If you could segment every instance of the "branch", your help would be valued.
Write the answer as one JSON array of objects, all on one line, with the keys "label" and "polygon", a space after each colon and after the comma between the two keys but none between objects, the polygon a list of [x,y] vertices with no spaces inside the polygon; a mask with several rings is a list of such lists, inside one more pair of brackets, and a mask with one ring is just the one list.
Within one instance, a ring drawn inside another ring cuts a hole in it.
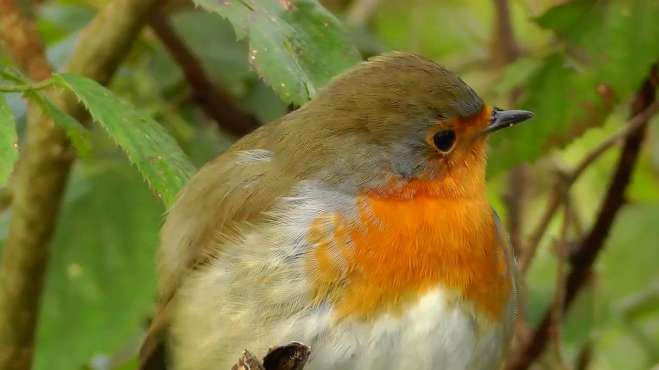
[{"label": "branch", "polygon": [[554,187],[554,191],[550,194],[545,211],[541,217],[535,229],[530,235],[527,245],[523,250],[519,263],[520,271],[526,273],[534,257],[540,242],[546,231],[552,219],[559,207],[565,200],[569,189],[585,171],[590,166],[608,150],[612,148],[622,140],[635,133],[645,125],[649,119],[659,111],[659,101],[655,101],[649,106],[641,112],[632,117],[624,127],[615,132],[584,156],[582,160],[570,172],[559,172],[557,178],[557,183]]},{"label": "branch", "polygon": [[570,211],[571,205],[569,201],[564,202],[564,215],[561,226],[560,234],[560,238],[556,245],[555,251],[558,258],[556,272],[557,278],[555,286],[554,298],[550,313],[551,317],[550,336],[552,340],[553,344],[554,359],[556,363],[556,368],[562,370],[567,369],[562,352],[560,339],[561,335],[561,328],[563,312],[562,310],[565,294],[565,281],[566,277],[565,270],[565,263],[567,258],[568,242],[568,226],[570,222]]},{"label": "branch", "polygon": [[379,5],[380,0],[354,0],[350,5],[346,13],[346,23],[353,27],[364,27],[368,22],[376,10]]},{"label": "branch", "polygon": [[310,348],[304,344],[293,342],[287,345],[273,348],[265,356],[262,363],[252,355],[249,351],[245,350],[239,359],[237,363],[233,366],[231,370],[303,370],[310,355]]},{"label": "branch", "polygon": [[515,60],[519,55],[519,48],[515,38],[511,21],[510,10],[508,0],[493,0],[495,10],[493,38],[490,49],[491,58],[496,65],[505,65]]},{"label": "branch", "polygon": [[[68,175],[74,156],[64,131],[30,105],[27,130],[20,157],[12,181],[12,216],[0,266],[0,370],[29,370],[32,362],[36,324],[48,255],[48,244],[51,238]],[[160,1],[154,0],[115,0],[105,7],[81,33],[78,44],[66,69],[71,72],[85,75],[102,83],[107,83],[144,23],[145,18]],[[32,21],[22,14],[14,0],[0,0],[0,38],[21,69],[34,81],[40,81],[49,77],[52,70],[45,56],[43,45]],[[61,91],[51,93],[51,98],[66,112],[83,121],[87,114],[71,93]]]},{"label": "branch", "polygon": [[529,178],[529,168],[523,164],[512,169],[508,176],[508,183],[507,190],[503,197],[507,212],[506,222],[509,238],[515,256],[520,256],[522,249],[523,221],[525,218],[525,208]]},{"label": "branch", "polygon": [[[645,129],[651,117],[645,114],[637,129],[631,132],[626,136],[620,157],[594,224],[587,235],[582,240],[577,250],[571,257],[569,261],[571,268],[566,280],[562,308],[563,312],[567,311],[586,282],[594,262],[603,248],[606,238],[618,212],[625,203],[625,192],[638,159],[642,143],[646,133]],[[544,352],[548,341],[548,333],[552,320],[552,313],[549,309],[545,314],[543,320],[535,330],[529,341],[521,348],[518,354],[509,364],[508,370],[526,370]],[[654,65],[648,77],[634,99],[631,106],[631,115],[636,116],[655,105],[656,90],[659,83],[659,75],[657,71],[657,65]]]},{"label": "branch", "polygon": [[[43,246],[50,237],[59,202],[49,202],[43,194],[49,191],[61,192],[65,182],[53,175],[67,160],[67,154],[61,144],[66,143],[64,135],[51,135],[52,125],[39,127],[33,108],[28,121],[27,136],[12,181],[12,219],[0,266],[0,369],[29,370],[31,365],[37,314],[47,257],[47,252]],[[7,49],[28,76],[34,80],[44,80],[50,76],[51,68],[45,56],[44,49],[33,22],[23,16],[14,0],[0,0],[0,36]],[[42,158],[39,146],[52,152]],[[48,218],[47,222],[41,222],[41,218]]]},{"label": "branch", "polygon": [[582,347],[579,352],[575,364],[575,370],[587,370],[591,363],[592,357],[592,351],[593,347],[592,343],[589,339]]},{"label": "branch", "polygon": [[8,208],[11,203],[11,194],[9,190],[11,186],[10,182],[5,188],[0,188],[0,214],[1,214]]},{"label": "branch", "polygon": [[240,137],[259,127],[258,120],[252,115],[241,110],[230,95],[216,86],[206,74],[201,64],[176,33],[164,14],[160,12],[150,19],[150,26],[168,50],[172,57],[180,67],[193,91],[192,97],[208,116],[217,122],[218,126],[233,136]]},{"label": "branch", "polygon": [[48,79],[44,80],[31,84],[26,84],[4,85],[0,85],[0,92],[5,93],[21,93],[29,91],[40,90],[48,87],[52,85],[52,81]]},{"label": "branch", "polygon": [[[503,196],[503,200],[506,208],[506,225],[511,245],[515,256],[519,256],[521,252],[524,216],[529,176],[529,168],[522,164],[512,169],[508,175],[508,183],[507,190]],[[502,67],[515,61],[519,55],[518,49],[511,20],[508,0],[494,0],[495,13],[493,19],[494,28],[490,47],[491,55],[495,65]],[[515,93],[513,89],[508,96],[509,103],[513,103],[515,99]]]},{"label": "branch", "polygon": [[552,219],[559,207],[563,198],[562,197],[565,191],[562,187],[564,183],[559,179],[554,187],[554,191],[550,195],[545,210],[536,227],[531,233],[526,247],[522,249],[522,253],[519,260],[519,267],[521,275],[524,276],[528,270],[537,251],[540,241],[544,235]]}]

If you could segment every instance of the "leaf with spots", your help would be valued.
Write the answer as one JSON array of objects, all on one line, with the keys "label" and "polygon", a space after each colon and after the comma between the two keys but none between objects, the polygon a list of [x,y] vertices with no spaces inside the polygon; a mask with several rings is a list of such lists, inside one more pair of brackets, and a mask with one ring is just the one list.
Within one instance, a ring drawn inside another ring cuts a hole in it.
[{"label": "leaf with spots", "polygon": [[134,163],[146,181],[166,205],[171,205],[177,193],[195,171],[194,167],[175,141],[159,123],[129,104],[116,97],[108,90],[94,81],[81,76],[70,74],[59,74],[54,76],[54,80],[59,84],[71,90],[81,101],[90,113],[93,119],[101,125],[113,139],[126,153],[130,161]]},{"label": "leaf with spots", "polygon": [[0,187],[4,186],[11,172],[18,157],[17,138],[14,119],[11,111],[5,101],[3,96],[0,95]]},{"label": "leaf with spots", "polygon": [[[617,1],[575,0],[552,8],[535,20],[538,25],[554,32],[562,50],[549,54],[538,63],[523,84],[524,90],[519,107],[533,111],[536,115],[531,122],[494,136],[490,168],[493,173],[525,160],[532,161],[552,147],[563,146],[588,129],[602,124],[619,103],[626,103],[649,72],[651,65],[659,60],[659,2],[653,1],[622,0]],[[521,59],[518,64],[528,64],[529,59]]]},{"label": "leaf with spots", "polygon": [[195,0],[195,3],[228,19],[232,24],[239,39],[247,37],[250,45],[249,60],[260,75],[284,101],[300,105],[313,97],[317,90],[329,81],[332,77],[359,62],[360,57],[354,46],[348,40],[339,21],[315,0],[218,0]]}]

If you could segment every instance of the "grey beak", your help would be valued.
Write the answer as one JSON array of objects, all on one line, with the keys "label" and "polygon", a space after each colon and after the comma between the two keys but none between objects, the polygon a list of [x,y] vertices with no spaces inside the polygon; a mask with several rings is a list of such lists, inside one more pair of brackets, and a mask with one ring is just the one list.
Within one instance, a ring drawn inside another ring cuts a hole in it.
[{"label": "grey beak", "polygon": [[490,123],[485,131],[488,134],[499,130],[507,127],[511,127],[517,124],[527,120],[534,116],[533,112],[522,110],[502,110],[498,108],[494,108],[492,111]]}]

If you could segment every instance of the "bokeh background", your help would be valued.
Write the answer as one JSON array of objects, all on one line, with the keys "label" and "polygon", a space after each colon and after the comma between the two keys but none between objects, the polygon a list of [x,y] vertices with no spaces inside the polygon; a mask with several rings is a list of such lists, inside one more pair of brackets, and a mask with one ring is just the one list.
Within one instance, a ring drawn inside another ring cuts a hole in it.
[{"label": "bokeh background", "polygon": [[[569,261],[600,216],[600,207],[615,174],[622,143],[630,134],[619,130],[629,124],[632,102],[644,93],[645,108],[653,103],[641,84],[658,80],[650,69],[659,59],[659,2],[655,0],[493,0],[489,1],[435,0],[368,0],[282,1],[254,0],[255,5],[274,9],[298,6],[299,18],[287,32],[298,33],[309,53],[312,80],[318,88],[331,75],[363,58],[393,50],[421,53],[456,72],[494,106],[529,109],[537,113],[533,121],[495,138],[490,153],[489,196],[511,233],[519,256],[528,267],[522,291],[525,303],[517,333],[516,351],[528,344],[538,322],[565,292],[565,274],[575,268]],[[155,253],[165,208],[113,140],[99,125],[88,125],[92,150],[76,159],[66,187],[52,239],[39,314],[33,368],[37,370],[134,369],[136,350],[155,307]],[[265,123],[292,110],[309,97],[302,92],[282,89],[278,77],[286,81],[287,61],[275,53],[295,53],[285,39],[268,41],[281,50],[258,49],[257,35],[249,27],[266,27],[250,17],[231,22],[207,7],[222,6],[223,1],[197,1],[206,8],[183,1],[164,2],[152,12],[108,86],[112,92],[162,124],[197,167],[216,156],[256,122]],[[629,185],[623,188],[625,204],[615,212],[613,226],[605,232],[602,248],[570,308],[562,316],[557,309],[546,352],[529,366],[538,369],[648,369],[659,366],[659,126],[655,119],[640,128],[646,133]],[[60,71],[70,59],[82,31],[110,1],[98,0],[16,1],[22,13],[34,20],[53,68]],[[4,94],[17,124],[19,154],[25,137],[26,101],[18,94]],[[12,217],[11,175],[7,184],[1,183],[0,246],[6,238]],[[565,194],[560,191],[562,179],[615,134],[616,139],[594,161],[589,161]],[[558,193],[561,201],[538,243],[532,240],[550,201]],[[322,32],[326,15],[311,17],[321,5],[335,16],[329,26],[344,36],[315,37],[313,32]],[[0,47],[0,66],[20,68],[7,45]],[[258,52],[276,54],[262,65],[251,60],[250,41]],[[532,260],[528,250],[538,244]]]}]

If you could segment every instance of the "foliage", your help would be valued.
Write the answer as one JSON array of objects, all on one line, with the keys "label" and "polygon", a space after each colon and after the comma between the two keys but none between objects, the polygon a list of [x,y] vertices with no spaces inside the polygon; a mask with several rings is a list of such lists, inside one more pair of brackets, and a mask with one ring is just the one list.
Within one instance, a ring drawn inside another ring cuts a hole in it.
[{"label": "foliage", "polygon": [[91,361],[99,365],[110,360],[107,356],[121,351],[126,346],[139,341],[141,329],[146,324],[155,296],[155,265],[153,257],[157,243],[157,229],[161,224],[163,213],[162,204],[149,193],[137,174],[116,150],[109,149],[90,158],[77,166],[71,180],[52,247],[55,252],[50,261],[43,304],[42,319],[38,332],[38,350],[35,369],[65,369],[78,368]]},{"label": "foliage", "polygon": [[[454,70],[494,106],[528,109],[537,113],[533,121],[497,135],[491,144],[489,190],[491,201],[506,222],[505,197],[510,169],[521,162],[533,163],[523,219],[527,234],[543,212],[546,198],[553,190],[555,168],[572,168],[590,151],[624,123],[631,97],[659,57],[659,2],[635,0],[605,1],[592,0],[509,2],[521,55],[510,64],[501,67],[491,62],[495,16],[490,2],[416,0],[407,2],[382,1],[364,23],[343,26],[341,19],[353,19],[353,1],[322,1],[332,12],[315,0],[194,0],[202,9],[185,6],[167,9],[174,31],[202,65],[203,73],[244,110],[267,122],[310,99],[325,83],[373,51],[400,50],[424,54]],[[68,133],[79,157],[68,186],[53,245],[39,324],[35,369],[63,370],[90,366],[95,369],[133,369],[136,343],[152,311],[155,297],[154,256],[163,214],[193,171],[232,143],[198,107],[204,95],[188,87],[185,74],[153,32],[145,31],[108,88],[78,75],[61,73],[37,86],[16,72],[12,61],[0,50],[0,86],[20,89],[0,92],[0,196],[16,162],[24,138],[26,102],[34,103]],[[627,195],[631,203],[621,212],[595,269],[589,290],[580,297],[562,329],[562,342],[567,360],[572,363],[586,341],[594,343],[593,369],[645,369],[659,362],[659,311],[653,302],[642,304],[635,297],[651,296],[659,282],[655,262],[659,258],[651,232],[659,217],[659,132],[654,124]],[[71,0],[40,2],[34,12],[50,58],[58,70],[67,62],[81,29],[93,18],[101,1]],[[528,276],[528,324],[536,323],[554,296],[556,258],[550,246],[559,233],[560,219],[552,222]],[[614,148],[592,165],[574,185],[572,200],[582,231],[590,226],[620,150]],[[82,124],[59,109],[56,94],[72,91],[87,109],[93,122]],[[0,208],[0,249],[12,211]],[[576,226],[569,234],[576,239],[580,232]]]},{"label": "foliage", "polygon": [[37,103],[44,113],[52,118],[54,122],[65,130],[72,144],[80,157],[84,158],[91,152],[91,144],[88,131],[84,126],[74,118],[61,110],[48,98],[36,92],[32,91],[25,93],[26,97]]},{"label": "foliage", "polygon": [[355,48],[346,38],[337,19],[314,0],[288,1],[277,2],[268,0],[218,2],[213,0],[195,0],[196,3],[225,17],[231,22],[239,39],[249,37],[250,46],[249,61],[284,101],[300,105],[314,95],[316,91],[332,77],[360,60]]},{"label": "foliage", "polygon": [[564,144],[591,127],[601,125],[616,104],[628,98],[639,86],[652,64],[659,60],[659,49],[656,42],[659,37],[659,3],[630,0],[608,2],[600,1],[578,0],[555,7],[535,19],[538,25],[555,33],[560,43],[556,50],[550,51],[536,67],[525,83],[525,94],[519,106],[535,111],[537,117],[533,123],[499,139],[495,144],[496,150],[505,153],[493,162],[493,170],[504,169],[522,161],[534,160],[550,147]]},{"label": "foliage", "polygon": [[141,113],[130,105],[114,97],[113,94],[94,81],[80,76],[68,74],[60,74],[55,77],[56,82],[72,90],[87,108],[92,116],[126,152],[130,161],[135,164],[151,187],[155,190],[158,197],[163,199],[166,205],[171,205],[177,193],[187,180],[194,172],[194,168],[182,152],[176,143],[159,124],[146,115]]}]

